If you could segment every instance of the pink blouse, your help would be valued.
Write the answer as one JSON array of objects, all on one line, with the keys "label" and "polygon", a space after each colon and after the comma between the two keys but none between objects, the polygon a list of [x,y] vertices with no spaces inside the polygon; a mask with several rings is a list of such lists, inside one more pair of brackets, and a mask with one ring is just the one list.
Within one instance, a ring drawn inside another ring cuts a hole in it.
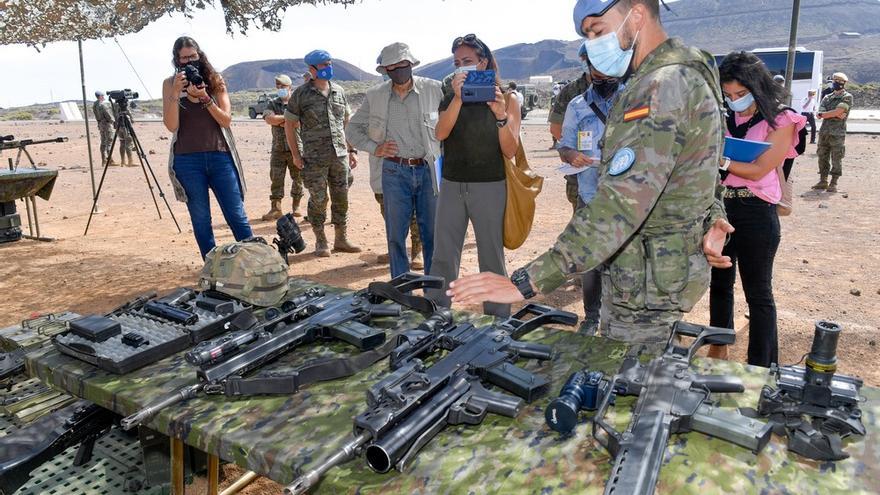
[{"label": "pink blouse", "polygon": [[[724,186],[737,187],[746,187],[758,197],[772,204],[776,204],[780,201],[782,194],[778,171],[774,169],[758,180],[751,180],[739,177],[731,172],[723,182]],[[778,115],[775,122],[776,130],[791,127],[793,131],[793,139],[785,159],[798,157],[795,147],[799,144],[799,132],[806,124],[806,117],[786,110]],[[764,142],[773,130],[765,119],[749,129],[744,139]],[[742,117],[735,115],[735,125],[742,125],[752,117]],[[726,130],[726,136],[730,136],[730,132]],[[784,165],[780,162],[779,166]]]}]

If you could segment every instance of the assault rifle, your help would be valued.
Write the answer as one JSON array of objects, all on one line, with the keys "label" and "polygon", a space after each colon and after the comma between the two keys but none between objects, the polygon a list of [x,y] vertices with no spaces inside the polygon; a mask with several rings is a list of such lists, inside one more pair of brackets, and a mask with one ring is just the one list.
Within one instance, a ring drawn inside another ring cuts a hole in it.
[{"label": "assault rifle", "polygon": [[[368,466],[376,472],[385,473],[392,469],[405,470],[420,450],[447,425],[480,424],[489,412],[515,418],[526,401],[530,402],[547,390],[547,380],[511,364],[519,358],[552,359],[552,349],[545,345],[519,342],[514,340],[547,323],[574,325],[577,321],[577,315],[530,303],[509,319],[498,324],[479,328],[469,323],[455,324],[450,310],[441,310],[413,330],[405,332],[398,337],[398,346],[391,356],[392,372],[367,391],[367,410],[354,419],[354,438],[333,455],[286,487],[285,494],[301,494],[313,487],[328,470],[364,452]],[[419,358],[441,349],[450,350],[448,354],[428,368]],[[480,382],[486,382],[512,392],[514,396],[488,390]],[[526,322],[521,319],[530,314],[536,316]]]},{"label": "assault rifle", "polygon": [[74,461],[74,466],[84,465],[91,459],[95,441],[106,433],[112,426],[116,415],[110,411],[85,401],[80,401],[40,418],[30,425],[0,438],[0,495],[11,495],[29,480],[31,471],[73,446],[79,445]]},{"label": "assault rifle", "polygon": [[[733,329],[705,327],[678,321],[663,354],[642,365],[636,356],[625,359],[619,372],[610,380],[597,376],[597,372],[575,373],[564,388],[560,398],[551,402],[545,415],[549,427],[566,434],[575,426],[578,408],[590,410],[598,408],[592,420],[594,437],[614,458],[611,476],[605,487],[605,495],[650,495],[654,492],[670,434],[697,431],[734,443],[757,453],[765,447],[771,435],[771,425],[714,406],[710,400],[710,392],[739,393],[745,391],[740,380],[733,377],[694,374],[689,368],[695,352],[705,344],[729,345],[736,341]],[[638,396],[631,422],[624,433],[618,432],[605,421],[605,412],[616,396]],[[679,345],[679,336],[694,337],[689,348]]]},{"label": "assault rifle", "polygon": [[770,372],[776,376],[777,388],[767,386],[763,387],[757,410],[759,416],[768,417],[775,433],[788,437],[788,450],[811,459],[825,461],[835,461],[849,458],[848,454],[842,450],[842,440],[850,435],[864,436],[866,432],[859,403],[864,399],[859,395],[863,382],[860,378],[836,374],[837,364],[836,351],[841,327],[833,322],[820,321],[815,324],[814,337],[810,353],[806,357],[806,366],[794,366],[772,367]]},{"label": "assault rifle", "polygon": [[[121,425],[126,431],[148,420],[164,408],[194,397],[201,393],[233,396],[295,393],[305,384],[349,376],[385,357],[391,352],[393,342],[386,343],[385,331],[367,326],[366,322],[378,317],[401,315],[402,305],[430,315],[436,308],[428,299],[405,294],[417,289],[443,287],[443,278],[405,273],[388,282],[373,282],[366,289],[347,295],[326,295],[321,291],[312,291],[277,310],[271,311],[268,321],[199,345],[185,355],[188,362],[200,365],[197,371],[198,383],[181,388],[165,398],[122,420]],[[249,373],[295,348],[318,340],[341,340],[365,351],[350,359],[326,360],[306,365],[286,375],[244,377]],[[395,304],[382,304],[390,300]]]}]

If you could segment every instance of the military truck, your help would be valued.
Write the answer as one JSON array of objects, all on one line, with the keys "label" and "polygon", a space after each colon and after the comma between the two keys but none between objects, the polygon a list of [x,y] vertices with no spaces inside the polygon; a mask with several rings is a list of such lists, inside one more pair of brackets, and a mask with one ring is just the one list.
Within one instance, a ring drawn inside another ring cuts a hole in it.
[{"label": "military truck", "polygon": [[259,116],[262,116],[268,105],[270,97],[267,93],[263,93],[263,94],[259,96],[256,103],[248,107],[248,114],[251,119],[255,119]]},{"label": "military truck", "polygon": [[538,94],[535,85],[531,84],[521,84],[523,85],[518,85],[517,90],[521,92],[524,98],[523,104],[521,108],[521,118],[525,119],[528,113],[537,107],[538,99]]}]

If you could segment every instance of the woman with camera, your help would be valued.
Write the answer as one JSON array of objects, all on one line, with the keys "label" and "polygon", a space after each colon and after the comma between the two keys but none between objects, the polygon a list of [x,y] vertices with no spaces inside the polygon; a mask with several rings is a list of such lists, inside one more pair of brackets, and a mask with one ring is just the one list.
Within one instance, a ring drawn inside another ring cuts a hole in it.
[{"label": "woman with camera", "polygon": [[[719,68],[722,89],[728,109],[726,136],[769,143],[771,147],[750,164],[723,158],[721,166],[724,187],[724,202],[729,222],[735,229],[722,253],[730,258],[734,265],[726,269],[713,268],[710,290],[710,317],[712,326],[734,328],[734,286],[737,264],[749,311],[748,363],[766,367],[778,362],[777,317],[772,288],[773,262],[781,239],[780,225],[776,205],[782,198],[781,168],[786,159],[796,157],[800,130],[805,126],[806,118],[785,106],[786,95],[783,87],[775,83],[769,71],[759,58],[748,52],[734,52],[725,57]],[[726,347],[713,347],[709,355],[726,358]]]},{"label": "woman with camera", "polygon": [[[506,199],[505,158],[514,159],[519,145],[520,121],[520,107],[517,98],[505,96],[501,89],[497,63],[487,45],[472,34],[456,39],[451,47],[457,72],[444,83],[444,97],[439,106],[439,119],[434,132],[443,145],[442,175],[435,219],[435,245],[430,275],[443,276],[446,282],[442,289],[429,291],[429,296],[442,305],[449,306],[451,301],[446,292],[449,283],[458,277],[465,235],[470,222],[475,232],[480,272],[487,271],[506,276],[503,241],[503,229]],[[495,70],[495,92],[491,101],[463,102],[462,90],[469,71]],[[504,317],[509,315],[511,306],[491,303],[485,303],[484,313]]]},{"label": "woman with camera", "polygon": [[212,191],[236,240],[242,240],[253,236],[245,211],[243,202],[245,187],[241,164],[230,128],[232,120],[231,104],[224,81],[192,38],[183,36],[177,39],[173,47],[173,64],[176,70],[175,75],[165,80],[163,86],[163,120],[167,129],[173,133],[169,158],[169,174],[178,200],[186,202],[189,211],[195,237],[203,258],[215,245],[208,190]]}]

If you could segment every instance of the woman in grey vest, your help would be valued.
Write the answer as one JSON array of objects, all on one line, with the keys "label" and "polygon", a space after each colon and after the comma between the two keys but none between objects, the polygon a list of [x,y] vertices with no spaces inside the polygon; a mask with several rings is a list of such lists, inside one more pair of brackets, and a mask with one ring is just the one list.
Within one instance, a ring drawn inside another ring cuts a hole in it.
[{"label": "woman in grey vest", "polygon": [[212,191],[236,240],[242,240],[253,236],[243,205],[245,186],[240,162],[230,128],[232,120],[231,103],[223,80],[193,39],[183,36],[174,42],[172,62],[176,70],[175,75],[165,80],[163,86],[163,120],[166,128],[174,134],[169,155],[169,174],[178,200],[186,202],[189,211],[195,237],[203,258],[215,246],[208,190]]}]

